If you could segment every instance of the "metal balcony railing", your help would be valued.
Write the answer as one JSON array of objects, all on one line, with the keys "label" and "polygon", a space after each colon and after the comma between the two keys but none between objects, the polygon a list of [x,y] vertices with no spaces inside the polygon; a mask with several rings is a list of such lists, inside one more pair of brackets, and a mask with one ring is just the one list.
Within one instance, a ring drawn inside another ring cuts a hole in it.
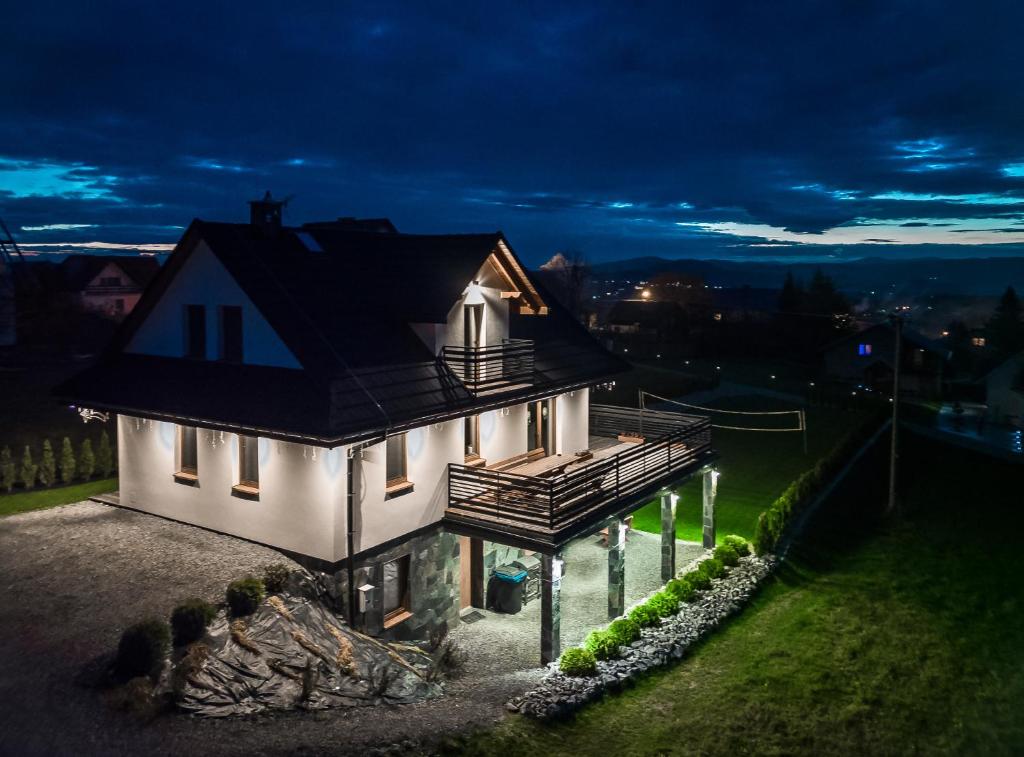
[{"label": "metal balcony railing", "polygon": [[441,357],[453,374],[474,394],[496,391],[515,386],[528,386],[534,383],[534,344],[532,340],[508,339],[497,345],[478,347],[447,346],[442,348]]},{"label": "metal balcony railing", "polygon": [[445,517],[452,521],[497,530],[511,530],[551,539],[629,505],[629,499],[648,495],[690,469],[696,469],[711,451],[711,426],[708,418],[668,412],[640,410],[597,405],[590,408],[591,434],[615,436],[622,434],[645,439],[614,455],[576,466],[561,475],[550,478],[519,475],[512,471],[498,471],[450,464],[448,474],[449,502]]}]

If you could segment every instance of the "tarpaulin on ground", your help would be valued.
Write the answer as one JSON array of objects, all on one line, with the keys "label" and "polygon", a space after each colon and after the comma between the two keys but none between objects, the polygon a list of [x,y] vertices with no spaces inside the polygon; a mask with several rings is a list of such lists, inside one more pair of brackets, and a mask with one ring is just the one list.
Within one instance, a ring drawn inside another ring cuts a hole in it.
[{"label": "tarpaulin on ground", "polygon": [[262,602],[254,614],[237,620],[222,615],[212,622],[200,646],[185,654],[189,659],[175,661],[179,706],[186,711],[204,716],[226,716],[297,707],[320,709],[336,707],[408,703],[439,694],[441,684],[431,681],[431,656],[417,646],[382,642],[354,631],[316,599],[287,595],[273,596]]}]

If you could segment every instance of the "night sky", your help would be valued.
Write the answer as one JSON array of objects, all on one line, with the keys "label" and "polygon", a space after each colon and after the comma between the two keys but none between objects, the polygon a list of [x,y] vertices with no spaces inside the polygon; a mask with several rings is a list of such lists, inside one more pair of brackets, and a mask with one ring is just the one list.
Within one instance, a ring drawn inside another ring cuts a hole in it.
[{"label": "night sky", "polygon": [[402,231],[459,232],[503,229],[528,264],[537,265],[561,249],[580,249],[593,261],[648,255],[698,257],[1024,254],[1024,207],[1024,4],[961,2],[677,2],[656,4],[586,3],[441,4],[334,3],[297,10],[292,3],[123,3],[6,3],[0,57],[0,214],[27,250],[56,250],[42,243],[173,243],[191,219],[244,220],[247,201],[265,191],[294,196],[286,217],[293,223],[344,216],[389,216]]}]

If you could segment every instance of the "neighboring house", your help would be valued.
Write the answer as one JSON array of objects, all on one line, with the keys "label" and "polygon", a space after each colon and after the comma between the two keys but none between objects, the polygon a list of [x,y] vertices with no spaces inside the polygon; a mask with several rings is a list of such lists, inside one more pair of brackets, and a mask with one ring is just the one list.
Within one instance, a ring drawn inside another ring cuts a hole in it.
[{"label": "neighboring house", "polygon": [[[254,201],[250,224],[194,221],[100,362],[56,390],[75,405],[117,413],[120,487],[115,503],[273,546],[323,574],[328,589],[355,628],[392,637],[423,638],[442,623],[456,624],[462,608],[484,605],[485,566],[533,555],[540,574],[542,659],[558,656],[561,553],[568,541],[609,528],[609,612],[622,613],[622,519],[668,485],[703,471],[713,456],[707,418],[591,405],[590,390],[628,367],[606,351],[530,278],[502,234],[405,235],[376,223],[370,232],[349,221],[282,227],[280,202]],[[663,576],[674,566],[674,518],[666,518],[663,553]],[[713,486],[706,483],[706,537],[713,544]]]},{"label": "neighboring house", "polygon": [[1009,358],[986,375],[983,380],[986,391],[987,418],[996,423],[1024,427],[1024,351]]},{"label": "neighboring house", "polygon": [[59,272],[64,290],[72,294],[78,306],[83,310],[116,319],[124,318],[136,305],[146,287],[160,270],[160,263],[153,257],[75,255],[67,258],[60,264]]},{"label": "neighboring house", "polygon": [[[889,323],[872,326],[833,342],[823,350],[826,377],[862,385],[877,391],[888,392],[892,390],[895,351],[895,330]],[[904,326],[902,337],[901,376],[902,391],[927,397],[938,397],[942,392],[946,366],[950,350]]]}]

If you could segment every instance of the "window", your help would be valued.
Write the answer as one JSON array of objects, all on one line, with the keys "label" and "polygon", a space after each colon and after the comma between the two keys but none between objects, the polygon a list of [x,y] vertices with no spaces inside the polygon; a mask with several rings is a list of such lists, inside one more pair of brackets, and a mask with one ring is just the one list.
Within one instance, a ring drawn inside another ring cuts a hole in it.
[{"label": "window", "polygon": [[197,435],[197,428],[189,426],[177,426],[177,453],[178,463],[175,478],[181,481],[196,481],[198,472]]},{"label": "window", "polygon": [[185,312],[185,357],[200,359],[206,359],[206,329],[205,306],[201,305],[185,305]]},{"label": "window", "polygon": [[386,448],[386,469],[385,498],[397,497],[412,490],[412,485],[407,479],[406,434],[400,434],[388,437],[385,444]]},{"label": "window", "polygon": [[238,435],[239,455],[239,470],[238,483],[233,489],[238,493],[253,495],[258,494],[259,484],[258,437]]},{"label": "window", "polygon": [[976,336],[971,338],[972,345],[978,347],[986,347],[986,341],[985,337]]},{"label": "window", "polygon": [[410,616],[409,568],[410,564],[410,555],[405,555],[396,559],[383,563],[383,604],[384,624],[385,628],[395,625]]},{"label": "window", "polygon": [[872,344],[868,343],[862,343],[858,345],[858,355],[863,356],[870,356],[872,353]]},{"label": "window", "polygon": [[115,314],[123,314],[125,310],[125,303],[124,299],[119,298],[114,300],[114,305],[113,310]]},{"label": "window", "polygon": [[111,287],[118,287],[122,284],[120,276],[113,276],[111,277],[101,277],[100,282],[100,286]]},{"label": "window", "polygon": [[228,362],[242,362],[243,356],[242,333],[242,309],[238,306],[220,306],[220,360]]}]

